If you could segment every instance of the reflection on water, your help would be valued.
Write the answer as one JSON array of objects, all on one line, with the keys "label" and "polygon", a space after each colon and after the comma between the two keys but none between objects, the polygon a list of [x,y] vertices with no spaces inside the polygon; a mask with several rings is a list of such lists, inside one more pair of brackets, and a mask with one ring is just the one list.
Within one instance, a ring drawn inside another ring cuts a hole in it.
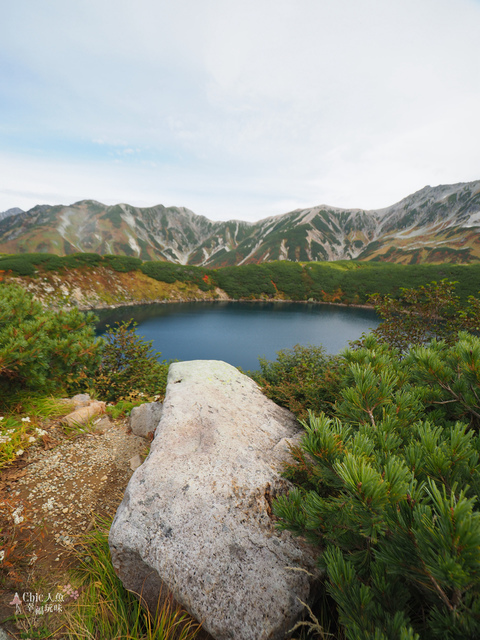
[{"label": "reflection on water", "polygon": [[153,341],[153,348],[162,353],[162,358],[183,360],[200,359],[219,359],[248,370],[258,369],[258,355],[274,360],[278,350],[301,344],[323,345],[328,353],[337,353],[362,334],[379,325],[379,320],[373,310],[311,303],[255,302],[221,302],[176,303],[143,305],[96,312],[100,319],[97,327],[99,335],[106,330],[106,326],[133,318],[138,324],[137,331],[142,337]]}]

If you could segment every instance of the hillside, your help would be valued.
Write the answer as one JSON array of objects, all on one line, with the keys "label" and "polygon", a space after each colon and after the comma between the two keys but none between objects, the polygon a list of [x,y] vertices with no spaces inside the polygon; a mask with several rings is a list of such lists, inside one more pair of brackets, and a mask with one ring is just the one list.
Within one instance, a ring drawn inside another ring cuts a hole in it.
[{"label": "hillside", "polygon": [[135,256],[145,260],[161,260],[184,264],[218,267],[278,260],[305,261],[328,261],[344,259],[354,259],[395,262],[404,264],[433,263],[466,263],[480,261],[480,181],[424,188],[389,207],[379,210],[343,209],[322,205],[267,218],[255,223],[238,221],[214,222],[183,207],[164,207],[138,208],[125,204],[107,206],[93,200],[84,200],[68,206],[39,205],[28,211],[8,215],[0,220],[0,253],[48,252],[63,255],[81,252]]},{"label": "hillside", "polygon": [[389,294],[397,298],[403,288],[414,288],[435,281],[446,280],[456,282],[456,292],[462,302],[466,302],[469,296],[477,296],[480,289],[480,263],[466,265],[440,264],[403,265],[382,262],[347,260],[341,261],[298,263],[290,261],[278,261],[211,269],[162,261],[142,261],[137,258],[121,256],[100,256],[91,252],[61,257],[47,254],[26,254],[19,256],[0,258],[0,284],[15,282],[29,291],[48,308],[62,308],[76,306],[81,309],[98,308],[155,302],[206,300],[288,300],[350,304],[368,304],[370,293]]}]

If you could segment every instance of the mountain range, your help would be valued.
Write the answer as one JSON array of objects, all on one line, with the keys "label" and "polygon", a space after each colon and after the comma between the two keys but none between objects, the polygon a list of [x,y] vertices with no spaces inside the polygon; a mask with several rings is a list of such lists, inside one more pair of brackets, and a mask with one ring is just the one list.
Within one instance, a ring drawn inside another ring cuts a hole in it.
[{"label": "mountain range", "polygon": [[63,255],[79,252],[94,252],[137,256],[144,260],[164,260],[179,263],[214,267],[277,260],[308,261],[326,261],[344,259],[376,260],[402,263],[443,262],[466,263],[480,261],[480,181],[426,187],[389,207],[375,210],[345,209],[324,205],[296,210],[252,223],[235,220],[224,222],[212,221],[183,207],[167,207],[160,205],[148,208],[139,208],[124,204],[108,206],[92,200],[83,200],[68,206],[38,205],[26,212],[16,208],[0,213],[0,253],[47,252]]}]

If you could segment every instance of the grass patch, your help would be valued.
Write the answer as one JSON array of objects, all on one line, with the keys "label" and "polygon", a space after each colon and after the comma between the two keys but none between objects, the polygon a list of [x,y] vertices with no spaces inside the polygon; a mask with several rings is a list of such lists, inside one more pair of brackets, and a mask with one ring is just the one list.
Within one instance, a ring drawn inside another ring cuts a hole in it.
[{"label": "grass patch", "polygon": [[11,404],[8,412],[0,416],[0,469],[16,460],[21,458],[28,448],[41,442],[47,436],[47,431],[42,428],[44,421],[69,413],[73,409],[73,404],[50,396],[39,396],[23,393],[16,396]]},{"label": "grass patch", "polygon": [[108,536],[110,521],[100,520],[97,527],[85,536],[82,550],[79,557],[80,565],[76,572],[74,580],[79,597],[75,599],[75,590],[71,600],[72,606],[65,606],[65,637],[69,640],[103,640],[107,638],[130,640],[193,640],[200,631],[200,626],[183,611],[174,605],[170,598],[164,598],[154,618],[142,605],[134,594],[126,590],[116,575],[111,562],[108,544]]},{"label": "grass patch", "polygon": [[28,415],[22,418],[14,416],[2,416],[0,423],[0,469],[22,456],[28,448],[37,443],[40,439],[46,435],[46,431],[39,426],[35,418],[31,419]]},{"label": "grass patch", "polygon": [[72,438],[83,435],[87,433],[91,433],[94,429],[96,420],[102,417],[96,414],[90,418],[85,422],[76,422],[72,424],[68,424],[64,423],[61,426],[64,433],[67,437]]},{"label": "grass patch", "polygon": [[73,411],[74,405],[72,401],[66,401],[66,399],[56,398],[52,396],[35,395],[30,392],[28,396],[24,396],[21,400],[21,408],[23,412],[36,418],[47,419],[54,419]]},{"label": "grass patch", "polygon": [[[28,415],[40,419],[49,419],[61,416],[73,410],[73,402],[67,402],[67,398],[59,398],[48,393],[29,390],[22,390],[10,394],[8,398],[0,398],[0,415],[8,414],[15,415]],[[60,389],[54,392],[60,394],[64,391]]]},{"label": "grass patch", "polygon": [[133,408],[137,407],[146,402],[156,401],[153,399],[143,397],[136,400],[131,401],[125,400],[121,400],[115,404],[108,405],[106,408],[107,414],[114,420],[120,418],[124,418],[130,415]]}]

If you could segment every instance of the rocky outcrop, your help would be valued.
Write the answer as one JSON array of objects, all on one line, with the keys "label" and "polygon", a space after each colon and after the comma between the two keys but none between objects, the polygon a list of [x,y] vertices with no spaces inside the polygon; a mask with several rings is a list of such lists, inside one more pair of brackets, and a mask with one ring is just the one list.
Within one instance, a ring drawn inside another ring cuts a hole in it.
[{"label": "rocky outcrop", "polygon": [[23,210],[17,207],[15,207],[2,212],[0,212],[0,220],[1,220],[10,216],[16,215],[24,212],[23,211]]},{"label": "rocky outcrop", "polygon": [[285,638],[304,608],[300,601],[307,602],[312,598],[315,579],[299,568],[315,573],[313,553],[307,546],[287,533],[276,530],[271,511],[272,499],[280,492],[286,491],[290,485],[281,476],[282,462],[288,455],[287,444],[298,436],[299,428],[292,415],[265,397],[254,382],[226,363],[214,361],[192,361],[171,364],[162,416],[148,458],[132,477],[111,528],[109,542],[114,567],[125,586],[143,597],[151,609],[155,610],[161,588],[167,587],[177,601],[193,615],[216,640],[279,640]]}]

